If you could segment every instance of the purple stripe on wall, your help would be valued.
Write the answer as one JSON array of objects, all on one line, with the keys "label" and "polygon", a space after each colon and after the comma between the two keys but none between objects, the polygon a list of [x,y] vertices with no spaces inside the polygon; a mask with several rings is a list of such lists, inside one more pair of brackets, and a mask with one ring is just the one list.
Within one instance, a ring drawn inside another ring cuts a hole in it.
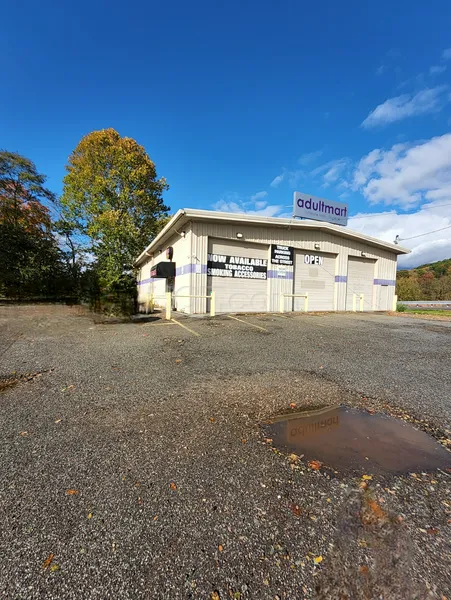
[{"label": "purple stripe on wall", "polygon": [[335,278],[335,282],[342,283],[347,283],[347,276],[341,275],[336,275]]},{"label": "purple stripe on wall", "polygon": [[176,267],[176,276],[179,276],[191,273],[206,274],[207,270],[207,265],[201,265],[198,263],[192,263],[184,265],[180,267]]},{"label": "purple stripe on wall", "polygon": [[157,280],[157,278],[149,278],[142,280],[139,283],[138,281],[138,285],[143,285],[149,283],[151,283]]},{"label": "purple stripe on wall", "polygon": [[267,270],[267,276],[268,278],[293,280],[291,279],[293,279],[293,273],[294,272],[290,271]]},{"label": "purple stripe on wall", "polygon": [[375,285],[394,286],[396,285],[396,281],[395,280],[381,279],[374,279],[374,283]]}]

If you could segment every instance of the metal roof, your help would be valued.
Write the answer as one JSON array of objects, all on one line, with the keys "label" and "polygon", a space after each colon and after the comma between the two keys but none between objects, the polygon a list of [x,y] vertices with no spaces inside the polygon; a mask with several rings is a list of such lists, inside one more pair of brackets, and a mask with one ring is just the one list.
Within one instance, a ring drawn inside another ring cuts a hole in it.
[{"label": "metal roof", "polygon": [[320,221],[260,216],[253,214],[234,213],[187,208],[178,210],[177,212],[157,236],[151,242],[135,261],[135,266],[139,265],[145,257],[152,253],[153,249],[163,242],[169,236],[177,232],[176,227],[180,227],[191,220],[202,221],[237,223],[244,223],[252,225],[262,225],[275,227],[303,229],[313,229],[329,231],[340,237],[366,242],[371,245],[388,250],[398,255],[411,253],[409,249],[365,235],[342,226]]}]

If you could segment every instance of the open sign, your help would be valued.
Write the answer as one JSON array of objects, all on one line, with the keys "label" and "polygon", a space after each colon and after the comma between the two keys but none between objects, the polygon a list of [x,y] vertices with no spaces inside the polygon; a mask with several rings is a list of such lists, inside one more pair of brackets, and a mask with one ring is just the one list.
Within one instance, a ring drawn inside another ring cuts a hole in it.
[{"label": "open sign", "polygon": [[304,257],[304,262],[305,264],[314,265],[318,265],[322,266],[323,265],[324,257],[317,255],[310,255],[306,254]]}]

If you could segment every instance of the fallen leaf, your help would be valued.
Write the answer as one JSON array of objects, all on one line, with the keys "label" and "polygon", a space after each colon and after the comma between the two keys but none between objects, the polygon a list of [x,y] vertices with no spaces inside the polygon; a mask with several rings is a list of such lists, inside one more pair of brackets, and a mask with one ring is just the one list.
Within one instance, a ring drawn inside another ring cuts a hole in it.
[{"label": "fallen leaf", "polygon": [[371,499],[366,501],[366,508],[369,509],[362,514],[362,520],[365,524],[369,524],[386,519],[386,514],[375,500]]},{"label": "fallen leaf", "polygon": [[211,600],[220,600],[220,597],[218,592],[217,591],[213,591],[211,595]]},{"label": "fallen leaf", "polygon": [[55,555],[53,554],[55,553],[50,553],[50,554],[46,560],[44,562],[42,566],[43,569],[47,569],[49,567],[53,560]]},{"label": "fallen leaf", "polygon": [[209,420],[212,424],[213,423],[215,422],[215,419],[212,417],[210,417]]},{"label": "fallen leaf", "polygon": [[427,529],[427,533],[433,535],[437,535],[439,533],[439,529],[432,527],[431,527]]},{"label": "fallen leaf", "polygon": [[22,431],[21,430],[20,435],[24,437],[28,435],[28,431]]},{"label": "fallen leaf", "polygon": [[242,439],[241,442],[243,444],[247,443],[247,440],[246,439]]},{"label": "fallen leaf", "polygon": [[291,409],[295,409],[297,406],[297,404],[293,402],[291,402],[289,406],[290,406]]},{"label": "fallen leaf", "polygon": [[177,490],[177,487],[175,483],[173,482],[171,482],[170,485],[170,489],[174,491]]},{"label": "fallen leaf", "polygon": [[223,547],[220,543],[218,546],[218,548],[219,552],[223,552]]},{"label": "fallen leaf", "polygon": [[90,512],[87,516],[88,519],[91,519],[93,516],[92,512],[91,514]]},{"label": "fallen leaf", "polygon": [[182,359],[177,359],[175,360],[176,364],[178,364],[182,362]]},{"label": "fallen leaf", "polygon": [[268,444],[272,443],[273,441],[273,439],[271,438],[264,438],[264,442]]},{"label": "fallen leaf", "polygon": [[66,492],[67,495],[75,495],[79,494],[79,491],[75,489],[68,489]]},{"label": "fallen leaf", "polygon": [[322,556],[318,556],[313,559],[313,560],[315,564],[320,564],[322,562],[323,558]]},{"label": "fallen leaf", "polygon": [[373,476],[371,475],[366,475],[366,474],[362,476],[362,480],[367,481],[369,481],[373,479]]},{"label": "fallen leaf", "polygon": [[297,462],[299,460],[299,456],[293,453],[292,453],[288,455],[288,459],[293,463]]},{"label": "fallen leaf", "polygon": [[369,571],[369,570],[368,566],[364,565],[362,565],[361,567],[360,565],[359,571],[361,574],[365,574],[366,575]]},{"label": "fallen leaf", "polygon": [[50,566],[50,571],[53,572],[57,571],[59,569],[59,565],[55,563]]},{"label": "fallen leaf", "polygon": [[322,464],[320,461],[316,460],[313,460],[308,462],[308,465],[311,469],[316,470],[320,470]]},{"label": "fallen leaf", "polygon": [[57,419],[56,421],[55,419],[55,424],[57,424],[61,422],[63,420],[61,419]]},{"label": "fallen leaf", "polygon": [[157,515],[152,519],[155,521],[159,520],[158,519],[158,515]]},{"label": "fallen leaf", "polygon": [[296,517],[300,517],[302,512],[302,510],[299,505],[292,503],[294,504],[290,504],[289,507],[291,511]]}]

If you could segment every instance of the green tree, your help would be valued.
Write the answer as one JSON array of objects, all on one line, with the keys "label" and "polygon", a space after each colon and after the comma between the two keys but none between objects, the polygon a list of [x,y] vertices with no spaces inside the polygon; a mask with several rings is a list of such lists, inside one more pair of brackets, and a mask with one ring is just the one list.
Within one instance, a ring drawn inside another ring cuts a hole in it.
[{"label": "green tree", "polygon": [[121,136],[112,128],[87,134],[78,144],[68,161],[61,204],[63,208],[63,218],[70,229],[90,238],[90,251],[95,255],[101,287],[105,290],[112,290],[123,287],[123,279],[130,276],[134,260],[159,230],[159,221],[167,216],[168,208],[163,204],[162,193],[169,188],[164,178],[157,179],[155,166],[142,146],[133,139]]},{"label": "green tree", "polygon": [[399,279],[397,279],[396,286],[396,293],[400,301],[404,300],[407,301],[413,301],[422,299],[422,292],[417,280],[413,277],[402,277]]},{"label": "green tree", "polygon": [[2,267],[0,271],[0,293],[9,296],[25,296],[57,293],[57,289],[64,278],[64,266],[58,245],[52,233],[52,226],[49,209],[43,204],[44,201],[51,202],[55,200],[54,194],[45,187],[45,176],[39,173],[32,161],[16,153],[0,150],[0,263]]}]

